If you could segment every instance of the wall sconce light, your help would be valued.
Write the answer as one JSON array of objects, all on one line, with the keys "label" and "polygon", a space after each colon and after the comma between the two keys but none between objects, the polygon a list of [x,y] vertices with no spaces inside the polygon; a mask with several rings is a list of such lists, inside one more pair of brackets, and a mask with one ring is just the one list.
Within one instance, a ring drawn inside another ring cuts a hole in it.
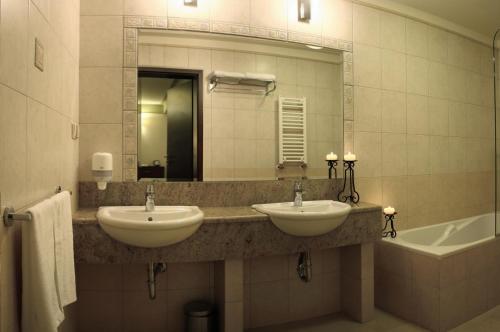
[{"label": "wall sconce light", "polygon": [[187,6],[197,7],[197,0],[184,0],[184,5]]},{"label": "wall sconce light", "polygon": [[304,22],[308,23],[310,21],[311,17],[311,4],[310,0],[298,0],[298,19],[300,22]]}]

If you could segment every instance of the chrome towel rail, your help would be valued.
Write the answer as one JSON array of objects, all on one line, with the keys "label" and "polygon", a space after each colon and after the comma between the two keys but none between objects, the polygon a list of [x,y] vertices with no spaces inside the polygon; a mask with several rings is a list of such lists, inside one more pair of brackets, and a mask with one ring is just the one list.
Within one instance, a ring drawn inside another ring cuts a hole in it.
[{"label": "chrome towel rail", "polygon": [[[4,226],[9,227],[13,225],[15,221],[30,221],[32,220],[32,216],[29,212],[21,213],[15,213],[15,209],[12,207],[7,207],[4,209],[3,218]],[[55,191],[55,194],[62,192],[62,187],[58,186]],[[72,194],[71,190],[69,194]]]}]

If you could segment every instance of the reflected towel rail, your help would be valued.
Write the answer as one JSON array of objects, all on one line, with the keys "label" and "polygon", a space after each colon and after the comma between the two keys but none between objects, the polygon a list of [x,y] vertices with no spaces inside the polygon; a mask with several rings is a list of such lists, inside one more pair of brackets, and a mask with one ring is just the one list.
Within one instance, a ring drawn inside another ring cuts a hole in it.
[{"label": "reflected towel rail", "polygon": [[[9,227],[13,225],[15,221],[30,221],[32,220],[32,216],[29,212],[21,213],[15,213],[15,209],[12,207],[7,207],[4,209],[3,218],[4,226]],[[55,191],[55,194],[62,192],[62,187],[58,186]],[[69,190],[70,195],[72,194],[71,190],[70,192]]]}]

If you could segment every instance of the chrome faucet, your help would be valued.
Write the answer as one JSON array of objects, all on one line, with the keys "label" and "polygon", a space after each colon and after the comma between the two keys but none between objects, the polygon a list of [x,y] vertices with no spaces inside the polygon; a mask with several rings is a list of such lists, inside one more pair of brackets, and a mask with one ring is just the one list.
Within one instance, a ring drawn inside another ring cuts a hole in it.
[{"label": "chrome faucet", "polygon": [[302,182],[298,181],[296,181],[294,185],[294,192],[295,196],[293,206],[298,207],[302,207],[302,203],[303,187]]},{"label": "chrome faucet", "polygon": [[154,198],[155,200],[155,194],[154,185],[152,184],[148,184],[146,188],[145,197],[146,202],[145,203],[145,210],[148,212],[154,211],[155,209],[155,203]]}]

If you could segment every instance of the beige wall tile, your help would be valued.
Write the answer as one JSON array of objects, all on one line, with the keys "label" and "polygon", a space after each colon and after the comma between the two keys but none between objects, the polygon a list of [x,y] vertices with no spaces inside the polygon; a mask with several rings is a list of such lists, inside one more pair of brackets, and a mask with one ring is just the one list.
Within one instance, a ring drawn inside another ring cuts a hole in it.
[{"label": "beige wall tile", "polygon": [[430,139],[429,150],[429,154],[431,170],[431,174],[441,174],[449,172],[449,144],[448,137],[436,136],[431,136]]},{"label": "beige wall tile", "polygon": [[216,0],[210,2],[210,17],[212,21],[223,22],[228,22],[249,25],[250,19],[250,0]]},{"label": "beige wall tile", "polygon": [[3,85],[0,85],[0,131],[4,137],[0,142],[0,159],[3,161],[0,164],[0,174],[1,202],[2,206],[11,205],[15,207],[23,207],[27,202],[26,189],[27,139],[27,119],[28,113],[27,98],[23,95]]},{"label": "beige wall tile", "polygon": [[378,89],[365,88],[361,87],[355,87],[354,92],[355,103],[354,106],[354,118],[355,116],[354,127],[355,131],[365,131],[380,132],[382,125],[382,91]]},{"label": "beige wall tile", "polygon": [[407,92],[426,96],[428,95],[428,61],[423,58],[411,56],[407,56],[407,74],[406,78],[407,82]]},{"label": "beige wall tile", "polygon": [[214,287],[210,285],[210,263],[173,263],[168,265],[167,271],[168,281],[168,290],[179,289],[204,289]]},{"label": "beige wall tile", "polygon": [[382,133],[382,176],[399,176],[407,174],[407,150],[406,135],[402,134]]},{"label": "beige wall tile", "polygon": [[406,94],[397,92],[389,91],[382,91],[382,132],[402,133],[406,133]]},{"label": "beige wall tile", "polygon": [[408,134],[429,134],[429,121],[428,102],[427,97],[411,94],[407,94],[407,128]]},{"label": "beige wall tile", "polygon": [[423,57],[427,57],[428,53],[428,40],[427,25],[408,19],[406,21],[406,49],[407,53],[411,55]]},{"label": "beige wall tile", "polygon": [[428,53],[429,59],[435,61],[443,63],[447,63],[448,59],[448,32],[428,25]]},{"label": "beige wall tile", "polygon": [[429,117],[429,131],[430,135],[448,136],[449,130],[449,110],[448,101],[443,99],[430,98],[428,99]]},{"label": "beige wall tile", "polygon": [[124,15],[151,16],[167,16],[167,2],[160,0],[146,0],[140,1],[128,0],[124,0]]},{"label": "beige wall tile", "polygon": [[357,175],[360,177],[376,177],[381,176],[382,161],[381,158],[381,133],[357,132],[354,143],[354,151],[358,156],[358,170]]},{"label": "beige wall tile", "polygon": [[406,34],[405,19],[398,15],[393,14],[386,12],[380,12],[380,46],[384,48],[400,52],[406,52]]},{"label": "beige wall tile", "polygon": [[80,73],[80,123],[122,123],[122,70],[119,68],[101,68],[95,67],[93,68],[81,68]]},{"label": "beige wall tile", "polygon": [[[148,277],[148,264],[123,264],[122,267],[123,291],[137,291],[148,292],[148,287],[147,283]],[[156,277],[156,286],[159,291],[167,290],[168,277],[168,273],[159,273]],[[169,264],[167,268],[171,268]]]},{"label": "beige wall tile", "polygon": [[82,16],[80,28],[81,39],[80,50],[80,67],[104,66],[113,67],[122,67],[123,61],[123,22],[122,17],[112,16]]},{"label": "beige wall tile", "polygon": [[408,165],[408,174],[411,175],[430,174],[429,146],[429,136],[421,135],[412,135],[408,134],[407,137]]},{"label": "beige wall tile", "polygon": [[167,320],[167,291],[158,291],[153,302],[146,291],[131,291],[123,293],[123,331],[139,331],[143,330],[150,331],[166,331],[168,327]]},{"label": "beige wall tile", "polygon": [[324,9],[323,10],[323,21],[322,34],[324,38],[334,38],[349,41],[353,41],[353,4],[348,1],[340,0],[334,0],[332,1],[323,2]]},{"label": "beige wall tile", "polygon": [[96,0],[82,0],[80,4],[80,13],[83,17],[83,15],[119,15],[117,16],[123,15],[123,0],[110,0],[106,1]]},{"label": "beige wall tile", "polygon": [[380,11],[369,7],[355,4],[353,7],[353,41],[356,43],[361,43],[374,46],[380,46]]},{"label": "beige wall tile", "polygon": [[[27,88],[27,79],[28,57],[19,55],[26,55],[28,51],[27,47],[32,44],[28,42],[28,31],[26,27],[28,26],[28,6],[29,2],[23,1],[10,0],[0,3],[0,19],[2,23],[2,28],[0,31],[0,44],[10,46],[7,48],[3,48],[0,58],[0,82],[20,91],[25,92]],[[31,4],[31,12],[37,9]],[[33,45],[34,48],[34,41],[32,41]]]},{"label": "beige wall tile", "polygon": [[354,81],[356,85],[378,88],[381,88],[382,70],[381,65],[382,61],[380,49],[375,47],[362,45],[363,44],[354,44]]},{"label": "beige wall tile", "polygon": [[[118,264],[84,264],[76,264],[76,274],[77,288],[78,292],[85,291],[121,291],[123,286],[122,269],[122,265]],[[143,276],[147,276],[145,272]]]},{"label": "beige wall tile", "polygon": [[289,320],[288,310],[289,304],[289,287],[288,280],[281,280],[283,281],[266,282],[250,285],[250,317],[251,327],[257,327],[281,323],[285,322]]},{"label": "beige wall tile", "polygon": [[255,27],[264,27],[285,30],[287,29],[287,0],[282,0],[274,1],[270,2],[265,0],[250,0],[250,26]]},{"label": "beige wall tile", "polygon": [[441,63],[429,61],[428,72],[428,92],[429,96],[443,98],[448,98],[449,94],[448,76],[447,71],[447,66]]},{"label": "beige wall tile", "polygon": [[110,291],[106,292],[100,291],[83,291],[78,293],[78,301],[79,301],[77,314],[78,320],[78,326],[80,331],[88,332],[95,331],[122,331],[123,325],[122,316],[123,296],[121,292],[115,291]]},{"label": "beige wall tile", "polygon": [[406,62],[406,56],[402,53],[400,53],[388,50],[382,50],[382,88],[388,90],[399,91],[406,92],[406,81],[407,77]]}]

